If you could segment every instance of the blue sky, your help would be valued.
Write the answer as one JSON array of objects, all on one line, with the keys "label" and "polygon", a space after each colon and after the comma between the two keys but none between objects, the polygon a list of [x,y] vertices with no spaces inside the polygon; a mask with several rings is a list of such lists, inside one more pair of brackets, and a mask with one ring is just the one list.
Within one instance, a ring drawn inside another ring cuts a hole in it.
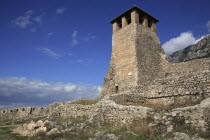
[{"label": "blue sky", "polygon": [[[111,41],[112,25],[108,22],[134,5],[138,6],[160,20],[157,26],[157,33],[166,52],[168,54],[197,42],[204,36],[210,33],[210,0],[157,0],[96,0],[24,0],[0,0],[0,72],[0,109],[14,107],[37,105],[46,105],[55,101],[64,101],[82,98],[96,98],[99,92],[108,68],[111,55]],[[46,98],[51,96],[51,99]]]}]

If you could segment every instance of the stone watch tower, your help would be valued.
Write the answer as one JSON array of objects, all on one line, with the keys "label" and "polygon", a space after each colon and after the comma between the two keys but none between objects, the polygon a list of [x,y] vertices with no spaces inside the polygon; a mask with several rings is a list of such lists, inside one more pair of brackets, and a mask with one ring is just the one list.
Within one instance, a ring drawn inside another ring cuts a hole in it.
[{"label": "stone watch tower", "polygon": [[155,78],[159,77],[159,73],[161,70],[160,62],[161,64],[161,57],[160,53],[164,53],[161,47],[159,39],[156,34],[156,24],[158,20],[152,16],[136,6],[133,7],[117,17],[110,22],[113,27],[112,42],[112,54],[108,72],[105,78],[101,93],[101,97],[112,94],[117,94],[120,92],[128,90],[135,91],[140,89],[150,84]]}]

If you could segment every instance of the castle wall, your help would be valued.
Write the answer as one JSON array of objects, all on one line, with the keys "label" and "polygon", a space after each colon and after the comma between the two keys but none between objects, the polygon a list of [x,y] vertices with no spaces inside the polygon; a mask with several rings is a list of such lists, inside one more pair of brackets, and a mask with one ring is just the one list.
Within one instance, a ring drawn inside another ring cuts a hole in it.
[{"label": "castle wall", "polygon": [[120,104],[127,105],[134,105],[136,104],[146,106],[169,106],[174,107],[181,106],[185,106],[199,103],[201,101],[206,98],[210,97],[210,70],[204,70],[204,71],[189,73],[184,73],[177,75],[170,74],[163,78],[157,79],[152,82],[149,86],[142,88],[141,86],[131,87],[124,87],[124,91],[127,91],[116,95],[112,97],[114,101]]},{"label": "castle wall", "polygon": [[[145,107],[138,106],[140,107],[134,106],[128,106],[118,105],[114,102],[110,100],[104,100],[96,104],[90,105],[70,104],[67,102],[65,103],[61,103],[53,104],[49,106],[50,110],[51,110],[49,115],[52,117],[73,117],[71,118],[85,117],[91,121],[102,122],[111,122],[115,123],[124,122],[128,123],[131,122],[136,119],[142,119],[146,118],[149,113],[153,110]],[[133,115],[128,115],[131,114]]]},{"label": "castle wall", "polygon": [[[66,118],[64,117],[73,118],[86,118],[94,122],[107,122],[120,123],[118,122],[130,123],[134,120],[138,119],[142,119],[146,118],[149,113],[153,112],[152,109],[146,108],[148,107],[127,106],[119,105],[114,102],[110,100],[103,100],[96,104],[90,105],[72,104],[72,102],[68,102],[54,103],[43,109],[39,108],[35,108],[34,112],[31,114],[30,112],[31,108],[25,108],[26,110],[25,111],[15,112],[11,113],[10,110],[5,110],[8,112],[4,113],[0,112],[0,120],[23,120],[42,119],[43,117],[46,119],[59,117]],[[13,109],[11,110],[15,110],[17,109]],[[21,110],[21,108],[18,109]]]},{"label": "castle wall", "polygon": [[17,120],[34,119],[39,118],[46,117],[49,112],[48,108],[46,107],[25,107],[21,108],[16,108],[10,109],[0,110],[0,120]]},{"label": "castle wall", "polygon": [[210,97],[210,71],[202,71],[204,72],[199,72],[195,73],[185,74],[177,76],[168,77],[160,79],[155,80],[148,88],[146,91],[142,91],[145,92],[143,96],[147,99],[147,103],[152,104],[158,104],[175,106],[178,105],[185,105],[194,104],[199,102],[206,98]]},{"label": "castle wall", "polygon": [[165,76],[181,75],[186,74],[200,72],[205,71],[209,71],[210,69],[210,58],[205,58],[201,59],[198,59],[190,61],[178,63],[174,63],[164,62],[163,66],[162,64],[163,70],[164,74],[165,72]]}]

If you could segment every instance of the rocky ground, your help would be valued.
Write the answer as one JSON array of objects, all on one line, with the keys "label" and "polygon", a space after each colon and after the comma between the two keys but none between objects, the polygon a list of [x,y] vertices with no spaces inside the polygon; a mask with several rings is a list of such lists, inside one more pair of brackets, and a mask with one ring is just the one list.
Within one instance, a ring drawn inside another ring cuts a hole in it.
[{"label": "rocky ground", "polygon": [[210,116],[207,112],[206,116],[201,113],[206,107],[210,107],[210,97],[202,102],[198,105],[182,108],[178,108],[170,110],[162,110],[156,111],[145,119],[141,120],[136,120],[129,124],[106,122],[96,122],[84,117],[71,118],[69,117],[65,118],[61,117],[45,118],[38,120],[30,120],[18,122],[4,121],[0,122],[0,139],[3,140],[210,140],[210,122],[209,118]]}]

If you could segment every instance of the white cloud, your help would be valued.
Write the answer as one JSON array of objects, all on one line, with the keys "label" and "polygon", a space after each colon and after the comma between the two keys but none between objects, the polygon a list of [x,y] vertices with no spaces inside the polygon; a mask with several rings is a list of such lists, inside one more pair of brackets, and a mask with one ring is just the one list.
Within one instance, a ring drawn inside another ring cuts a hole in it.
[{"label": "white cloud", "polygon": [[49,56],[57,59],[61,57],[62,55],[59,54],[55,52],[48,48],[39,48],[40,51],[45,54]]},{"label": "white cloud", "polygon": [[199,38],[198,39],[193,36],[192,32],[184,32],[180,34],[180,36],[173,38],[168,41],[162,45],[162,46],[165,51],[167,55],[172,54],[172,53],[187,47],[190,45],[195,44],[203,38],[205,36],[203,36]]},{"label": "white cloud", "polygon": [[[28,27],[32,28],[30,30],[34,29],[38,24],[39,26],[42,22],[42,15],[36,16],[34,15],[34,11],[30,10],[29,10],[25,12],[23,16],[19,16],[11,22],[14,27],[18,27],[22,29],[27,29]],[[32,30],[34,31],[36,30]]]},{"label": "white cloud", "polygon": [[34,79],[30,79],[22,77],[11,77],[7,78],[0,78],[0,109],[9,108],[21,107],[28,106],[45,106],[51,103],[55,102],[59,102],[72,100],[79,99],[93,99],[98,97],[101,87],[87,84],[83,84],[63,83],[49,83]]},{"label": "white cloud", "polygon": [[67,9],[63,7],[64,8],[60,8],[56,9],[56,13],[59,14],[63,14]]},{"label": "white cloud", "polygon": [[76,30],[74,30],[71,37],[72,37],[72,41],[71,39],[72,43],[72,46],[74,46],[78,44],[77,35],[78,37],[78,31]]},{"label": "white cloud", "polygon": [[88,33],[87,38],[86,36],[84,41],[87,42],[96,38],[96,36],[91,34],[92,33]]},{"label": "white cloud", "polygon": [[23,29],[27,28],[28,25],[32,24],[31,19],[31,17],[34,12],[31,10],[28,11],[27,10],[23,16],[20,16],[16,18],[16,19],[11,22],[15,25],[13,26],[15,26],[19,27]]},{"label": "white cloud", "polygon": [[51,36],[55,34],[51,32],[50,32],[46,34],[49,36]]},{"label": "white cloud", "polygon": [[42,15],[38,16],[37,16],[32,19],[34,21],[40,24],[42,23]]},{"label": "white cloud", "polygon": [[206,25],[209,32],[210,32],[210,19],[207,23],[207,25]]}]

